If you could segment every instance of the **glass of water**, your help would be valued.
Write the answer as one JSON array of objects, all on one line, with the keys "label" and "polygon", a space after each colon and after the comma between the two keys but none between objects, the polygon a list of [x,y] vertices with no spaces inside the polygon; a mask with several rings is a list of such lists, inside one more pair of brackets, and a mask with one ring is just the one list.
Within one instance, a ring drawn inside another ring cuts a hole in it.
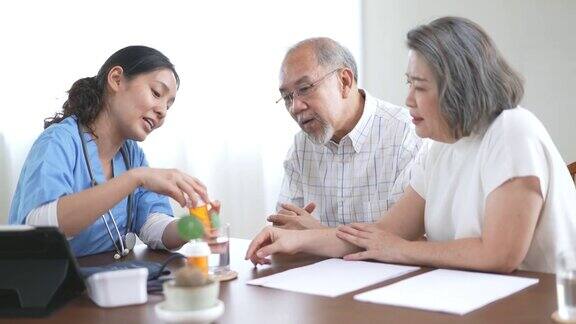
[{"label": "glass of water", "polygon": [[576,320],[576,251],[566,251],[559,254],[557,259],[556,276],[558,309],[558,316],[560,320]]},{"label": "glass of water", "polygon": [[230,225],[227,223],[222,223],[217,227],[213,227],[210,231],[211,233],[205,239],[209,246],[211,251],[208,261],[209,273],[211,275],[216,279],[222,280],[231,274],[230,265],[230,239],[229,235],[230,231]]}]

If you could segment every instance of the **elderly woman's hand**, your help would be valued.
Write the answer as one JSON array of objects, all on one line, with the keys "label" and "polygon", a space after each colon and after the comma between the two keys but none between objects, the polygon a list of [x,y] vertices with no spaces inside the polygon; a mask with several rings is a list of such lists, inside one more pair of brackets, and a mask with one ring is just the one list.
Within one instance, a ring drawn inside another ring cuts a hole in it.
[{"label": "elderly woman's hand", "polygon": [[352,223],[352,224],[340,226],[336,234],[337,237],[366,250],[364,251],[343,256],[345,260],[362,260],[371,259],[386,262],[402,262],[401,255],[401,250],[403,246],[407,241],[396,235],[381,229],[375,224]]}]

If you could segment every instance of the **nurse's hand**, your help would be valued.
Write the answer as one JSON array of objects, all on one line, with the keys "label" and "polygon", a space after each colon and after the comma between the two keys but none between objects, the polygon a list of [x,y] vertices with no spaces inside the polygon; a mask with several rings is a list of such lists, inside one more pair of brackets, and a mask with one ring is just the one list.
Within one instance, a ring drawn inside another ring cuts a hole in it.
[{"label": "nurse's hand", "polygon": [[164,169],[144,167],[140,167],[131,170],[135,176],[140,186],[154,192],[168,196],[174,199],[183,207],[196,207],[199,198],[206,202],[210,202],[207,192],[206,186],[196,178],[189,175],[176,169]]}]

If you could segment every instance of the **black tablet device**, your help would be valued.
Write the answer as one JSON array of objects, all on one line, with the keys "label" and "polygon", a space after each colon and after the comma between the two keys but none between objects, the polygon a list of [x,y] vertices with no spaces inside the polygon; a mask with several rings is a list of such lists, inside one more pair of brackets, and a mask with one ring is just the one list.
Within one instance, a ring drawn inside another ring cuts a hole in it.
[{"label": "black tablet device", "polygon": [[37,317],[46,316],[71,299],[81,295],[85,289],[85,284],[79,272],[76,260],[64,235],[56,227],[4,226],[0,226],[0,317]]}]

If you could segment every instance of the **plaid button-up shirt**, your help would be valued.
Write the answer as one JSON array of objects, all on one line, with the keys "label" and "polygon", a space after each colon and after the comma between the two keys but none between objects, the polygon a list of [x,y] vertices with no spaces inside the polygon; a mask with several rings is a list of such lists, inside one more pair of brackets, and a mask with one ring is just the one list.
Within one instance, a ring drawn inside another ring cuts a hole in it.
[{"label": "plaid button-up shirt", "polygon": [[365,103],[362,117],[352,131],[341,139],[340,143],[329,142],[325,145],[317,145],[311,142],[303,131],[298,133],[284,163],[285,174],[278,204],[285,202],[294,204],[301,207],[310,202],[314,202],[317,206],[312,214],[325,225],[332,227],[353,222],[374,222],[381,216],[398,200],[409,183],[411,166],[422,142],[416,135],[407,109],[374,98],[365,92]]}]

